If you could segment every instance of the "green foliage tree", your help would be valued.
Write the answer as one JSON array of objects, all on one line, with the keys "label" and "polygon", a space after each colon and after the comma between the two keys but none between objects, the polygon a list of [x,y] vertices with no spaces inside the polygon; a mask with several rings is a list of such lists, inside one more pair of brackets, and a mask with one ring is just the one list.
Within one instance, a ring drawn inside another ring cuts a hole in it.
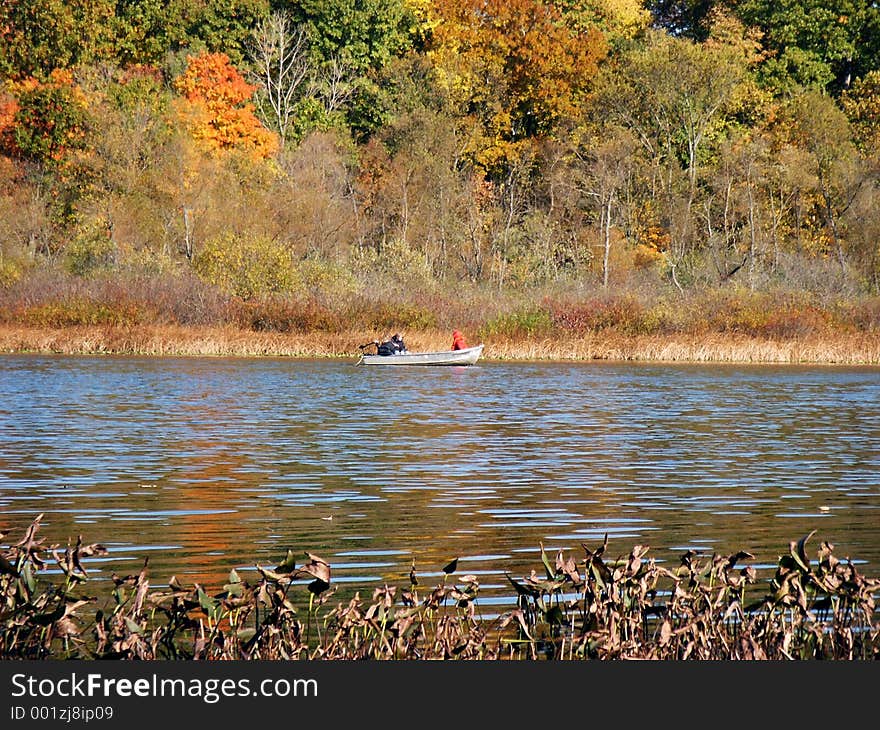
[{"label": "green foliage tree", "polygon": [[278,8],[287,12],[294,23],[303,25],[310,40],[313,57],[319,64],[340,58],[351,64],[357,74],[364,75],[382,68],[393,59],[411,47],[411,36],[415,18],[404,0],[292,0],[274,3]]},{"label": "green foliage tree", "polygon": [[50,168],[58,168],[70,162],[70,153],[85,147],[89,117],[83,99],[72,84],[57,80],[44,84],[40,83],[25,88],[18,96],[18,109],[14,117],[13,137],[16,148],[25,159]]},{"label": "green foliage tree", "polygon": [[205,50],[216,53],[225,53],[238,68],[245,69],[247,62],[247,49],[251,32],[258,22],[270,12],[270,0],[176,0],[182,4],[181,15],[185,25],[186,39],[191,51]]},{"label": "green foliage tree", "polygon": [[406,0],[285,0],[273,3],[276,8],[287,13],[294,25],[303,27],[309,40],[311,60],[318,77],[325,79],[334,75],[333,67],[345,69],[347,78],[354,80],[354,86],[346,104],[348,122],[358,135],[366,135],[378,128],[388,118],[386,109],[389,102],[380,84],[381,71],[395,58],[404,54],[413,47],[417,19]]},{"label": "green foliage tree", "polygon": [[794,85],[824,88],[836,91],[849,87],[854,79],[880,67],[880,5],[862,0],[740,0],[735,3],[736,12],[745,23],[755,26],[763,32],[765,45],[774,54],[764,63],[763,74],[781,91],[790,91]]},{"label": "green foliage tree", "polygon": [[732,124],[743,100],[740,91],[748,76],[747,64],[739,50],[723,44],[701,44],[656,33],[650,36],[647,43],[621,58],[619,65],[605,68],[597,97],[598,113],[628,129],[640,143],[656,171],[656,179],[665,212],[665,224],[673,236],[672,258],[679,261],[692,245],[693,227],[692,210],[699,191],[700,168],[711,163],[710,150],[718,144]]},{"label": "green foliage tree", "polygon": [[11,78],[22,79],[32,76],[45,79],[56,69],[65,69],[80,63],[88,63],[106,57],[111,47],[111,30],[115,7],[113,0],[5,0],[0,5],[0,74]]},{"label": "green foliage tree", "polygon": [[817,184],[822,203],[821,207],[833,251],[844,275],[847,266],[844,242],[844,232],[840,223],[866,180],[861,160],[857,154],[848,120],[834,100],[826,95],[815,92],[810,92],[794,97],[785,111],[792,141],[806,152]]},{"label": "green foliage tree", "polygon": [[0,5],[0,74],[15,78],[34,76],[45,78],[54,70],[98,62],[108,62],[121,65],[159,63],[169,51],[182,50],[224,52],[239,66],[246,61],[246,45],[251,29],[271,8],[268,0],[95,0],[8,0]]},{"label": "green foliage tree", "polygon": [[113,27],[115,51],[115,61],[122,66],[133,64],[159,64],[167,53],[189,44],[186,22],[187,18],[187,0],[117,0]]}]

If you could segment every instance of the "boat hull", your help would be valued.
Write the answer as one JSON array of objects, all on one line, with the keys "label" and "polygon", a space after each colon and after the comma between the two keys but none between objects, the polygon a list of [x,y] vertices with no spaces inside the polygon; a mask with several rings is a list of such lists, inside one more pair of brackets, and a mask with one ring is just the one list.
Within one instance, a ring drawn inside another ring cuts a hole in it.
[{"label": "boat hull", "polygon": [[375,355],[362,355],[356,365],[372,365],[395,366],[407,365],[458,366],[467,366],[475,364],[480,356],[484,347],[482,344],[477,346],[457,351],[449,351],[418,353],[400,353],[385,356]]}]

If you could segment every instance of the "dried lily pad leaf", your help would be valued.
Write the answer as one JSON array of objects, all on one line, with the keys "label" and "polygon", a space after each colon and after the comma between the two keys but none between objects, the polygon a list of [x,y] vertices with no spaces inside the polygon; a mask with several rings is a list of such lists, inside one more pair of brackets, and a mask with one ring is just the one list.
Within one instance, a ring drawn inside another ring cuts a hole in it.
[{"label": "dried lily pad leaf", "polygon": [[454,573],[457,568],[458,558],[455,558],[447,564],[447,565],[443,567],[442,572],[447,575]]}]

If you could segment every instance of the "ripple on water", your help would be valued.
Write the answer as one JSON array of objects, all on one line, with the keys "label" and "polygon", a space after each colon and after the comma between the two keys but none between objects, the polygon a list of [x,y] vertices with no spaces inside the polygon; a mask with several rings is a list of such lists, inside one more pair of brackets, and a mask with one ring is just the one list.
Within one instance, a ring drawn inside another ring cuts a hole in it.
[{"label": "ripple on water", "polygon": [[224,581],[231,567],[270,563],[288,548],[328,555],[345,587],[408,575],[413,558],[436,572],[419,574],[421,581],[443,580],[438,568],[459,551],[462,568],[487,580],[480,593],[489,604],[509,589],[503,574],[522,575],[541,567],[539,545],[582,551],[581,542],[598,547],[608,535],[610,555],[627,554],[635,543],[651,544],[651,557],[675,564],[686,549],[722,552],[748,548],[766,568],[794,540],[811,530],[880,573],[880,381],[876,369],[544,363],[487,363],[478,368],[366,372],[346,362],[207,358],[55,358],[0,356],[0,531],[24,528],[36,514],[45,513],[43,535],[60,543],[82,532],[84,541],[112,543],[115,550],[95,565],[106,574],[119,565],[128,572],[139,553],[150,556],[151,571]]}]

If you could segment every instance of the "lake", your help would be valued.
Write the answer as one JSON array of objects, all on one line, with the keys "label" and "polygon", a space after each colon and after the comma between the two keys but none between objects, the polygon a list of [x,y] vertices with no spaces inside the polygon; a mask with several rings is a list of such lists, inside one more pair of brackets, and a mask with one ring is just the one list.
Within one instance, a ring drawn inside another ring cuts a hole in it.
[{"label": "lake", "polygon": [[608,535],[610,556],[626,555],[635,544],[650,545],[648,556],[673,566],[689,548],[708,556],[745,549],[766,578],[790,542],[816,530],[807,550],[812,559],[821,541],[832,542],[838,557],[851,556],[870,577],[880,577],[880,369],[866,368],[580,363],[522,363],[482,361],[475,367],[367,368],[337,360],[187,358],[54,357],[0,356],[0,531],[15,539],[37,514],[45,513],[42,536],[65,545],[68,538],[103,543],[111,553],[86,565],[98,581],[139,571],[148,556],[152,585],[163,586],[175,574],[182,583],[219,588],[233,567],[252,578],[255,564],[275,567],[289,549],[317,554],[330,562],[339,592],[359,590],[366,596],[383,583],[406,586],[413,561],[422,586],[439,582],[444,564],[458,557],[458,573],[477,575],[486,606],[507,600],[506,572],[516,578],[541,569],[540,546],[583,557],[582,544],[594,550]]}]

